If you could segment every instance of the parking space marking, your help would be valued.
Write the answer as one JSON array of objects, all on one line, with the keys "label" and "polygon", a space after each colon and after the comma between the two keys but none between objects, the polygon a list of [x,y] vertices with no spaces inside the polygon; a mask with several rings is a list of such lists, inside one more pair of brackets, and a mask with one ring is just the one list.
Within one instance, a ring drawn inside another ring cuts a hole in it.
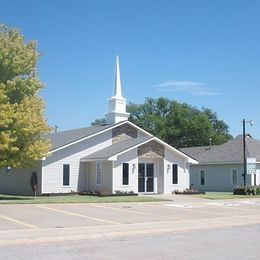
[{"label": "parking space marking", "polygon": [[260,202],[258,201],[240,201],[237,203],[245,204],[256,205],[260,205]]},{"label": "parking space marking", "polygon": [[117,211],[125,212],[135,214],[141,215],[150,216],[158,217],[168,219],[172,219],[172,217],[168,217],[164,215],[152,214],[138,211],[134,210],[130,210],[119,208],[110,207],[102,205],[91,204],[91,206],[99,208],[109,209]]},{"label": "parking space marking", "polygon": [[98,222],[106,223],[107,224],[120,225],[121,223],[104,219],[88,216],[72,212],[59,209],[57,209],[45,206],[39,205],[33,205],[36,207],[40,208],[57,212],[69,215],[83,218],[91,220]]},{"label": "parking space marking", "polygon": [[[185,212],[190,212],[208,214],[221,217],[225,216],[229,216],[231,215],[223,212],[219,213],[220,212],[213,212],[209,210],[206,209],[210,209],[204,206],[195,205],[191,207],[178,207],[174,206],[168,207],[172,204],[161,204],[160,206],[158,205],[152,205],[153,207],[158,207],[162,208],[162,207],[170,209],[171,208],[172,210],[176,210],[180,212],[181,210],[183,213],[183,209],[189,209],[189,210]],[[185,205],[183,204],[173,204],[176,205]],[[151,206],[151,205],[147,205],[147,206]]]},{"label": "parking space marking", "polygon": [[212,202],[210,203],[206,203],[204,204],[217,206],[232,207],[236,207],[240,205],[236,203],[224,203]]},{"label": "parking space marking", "polygon": [[165,204],[165,206],[167,206],[181,208],[189,209],[194,208],[202,208],[203,206],[192,205],[178,204]]},{"label": "parking space marking", "polygon": [[32,229],[36,229],[39,227],[26,223],[21,221],[13,218],[2,215],[0,215],[0,218],[4,219],[5,220],[6,220],[22,225]]}]

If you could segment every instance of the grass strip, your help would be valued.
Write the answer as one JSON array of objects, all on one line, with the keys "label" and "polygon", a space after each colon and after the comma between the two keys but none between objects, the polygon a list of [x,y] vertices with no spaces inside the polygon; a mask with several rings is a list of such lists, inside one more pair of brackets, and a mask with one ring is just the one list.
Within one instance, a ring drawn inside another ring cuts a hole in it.
[{"label": "grass strip", "polygon": [[123,202],[121,203],[128,202],[148,202],[167,201],[164,199],[159,198],[144,196],[129,196],[107,197],[101,197],[91,196],[83,195],[85,196],[79,195],[54,196],[44,197],[22,196],[0,194],[0,204],[48,204],[71,203],[118,203]]}]

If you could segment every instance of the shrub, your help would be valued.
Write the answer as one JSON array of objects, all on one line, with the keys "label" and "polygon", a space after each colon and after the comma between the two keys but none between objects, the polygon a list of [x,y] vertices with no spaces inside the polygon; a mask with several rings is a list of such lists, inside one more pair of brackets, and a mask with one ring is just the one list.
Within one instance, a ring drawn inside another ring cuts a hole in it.
[{"label": "shrub", "polygon": [[124,195],[127,194],[135,194],[133,190],[129,191],[115,190],[115,193],[118,194]]},{"label": "shrub", "polygon": [[171,193],[174,194],[192,194],[190,195],[199,194],[206,194],[204,193],[206,192],[195,189],[185,189],[187,190],[180,191],[176,190]]},{"label": "shrub", "polygon": [[235,188],[234,187],[233,194],[236,195],[254,195],[259,194],[256,192],[259,192],[260,195],[260,191],[259,186],[239,186]]},{"label": "shrub", "polygon": [[257,186],[256,187],[256,195],[260,195],[260,185],[259,185]]}]

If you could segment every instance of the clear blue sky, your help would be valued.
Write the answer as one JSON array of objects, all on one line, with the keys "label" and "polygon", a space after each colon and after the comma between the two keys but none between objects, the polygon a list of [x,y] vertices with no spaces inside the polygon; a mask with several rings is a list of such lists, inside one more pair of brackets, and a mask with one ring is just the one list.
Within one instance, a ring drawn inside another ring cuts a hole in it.
[{"label": "clear blue sky", "polygon": [[47,105],[46,115],[51,126],[55,124],[62,130],[88,126],[95,118],[102,117],[107,111],[107,100],[112,94],[116,54],[120,54],[123,94],[129,102],[142,103],[146,97],[158,97],[162,96],[188,103],[199,108],[206,107],[216,111],[220,119],[224,120],[230,127],[231,134],[235,136],[242,132],[241,118],[253,119],[255,123],[253,127],[247,126],[247,131],[260,140],[260,0],[220,0],[216,1],[204,0],[117,0],[59,0],[22,0],[0,0],[0,22],[11,27],[19,27],[26,39],[37,39],[42,55],[38,67],[40,77],[47,85],[42,93]]}]

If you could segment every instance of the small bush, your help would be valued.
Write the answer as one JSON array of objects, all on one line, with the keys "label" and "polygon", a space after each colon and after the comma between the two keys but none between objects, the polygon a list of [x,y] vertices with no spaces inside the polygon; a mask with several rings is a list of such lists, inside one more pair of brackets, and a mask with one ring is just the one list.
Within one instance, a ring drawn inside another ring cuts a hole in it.
[{"label": "small bush", "polygon": [[109,195],[110,193],[104,190],[93,190],[91,191],[81,193],[83,194],[84,193],[84,195]]},{"label": "small bush", "polygon": [[123,194],[121,195],[130,194],[134,194],[134,191],[133,190],[129,191],[115,190],[115,193],[118,194]]},{"label": "small bush", "polygon": [[171,193],[174,194],[185,194],[189,195],[188,194],[192,195],[197,194],[206,194],[204,193],[206,192],[195,189],[185,189],[187,190],[180,191],[176,190]]},{"label": "small bush", "polygon": [[236,187],[233,191],[233,194],[236,195],[253,195],[260,194],[260,187],[258,186],[240,186]]}]

